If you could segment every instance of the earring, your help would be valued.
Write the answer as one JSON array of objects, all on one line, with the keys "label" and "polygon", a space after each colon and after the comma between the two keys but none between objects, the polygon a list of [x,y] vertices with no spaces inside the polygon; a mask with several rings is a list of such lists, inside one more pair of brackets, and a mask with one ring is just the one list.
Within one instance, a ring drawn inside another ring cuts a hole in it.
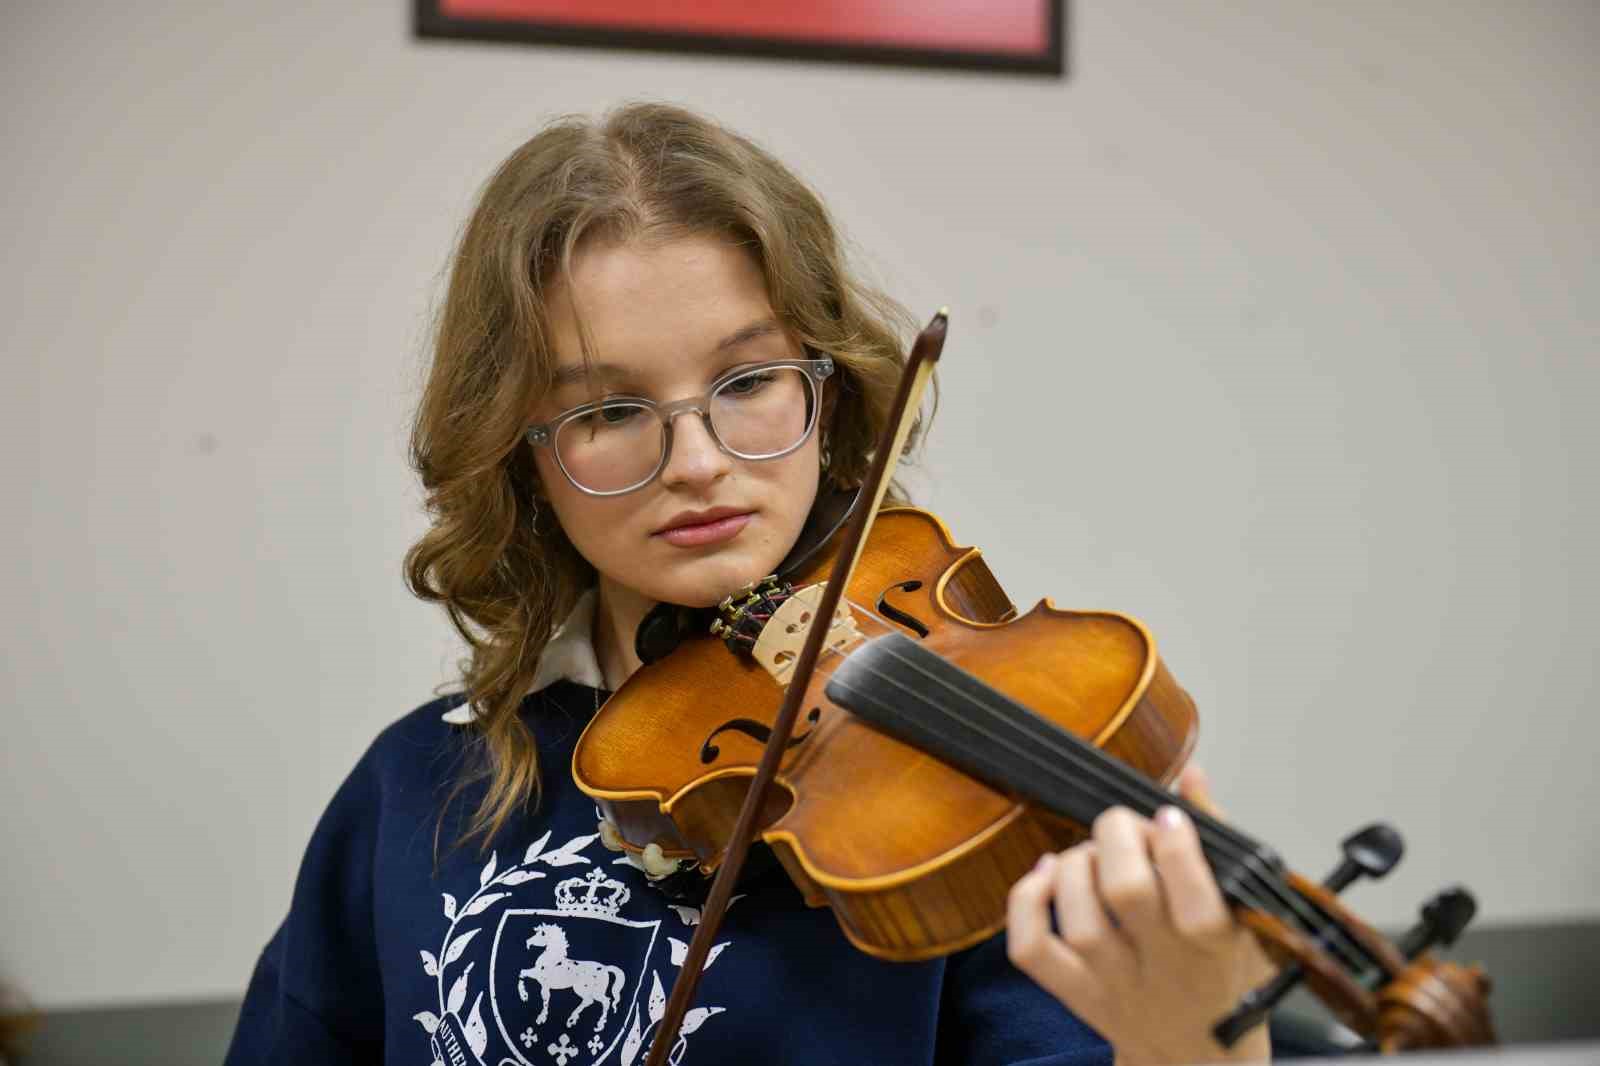
[{"label": "earring", "polygon": [[827,436],[824,434],[821,441],[820,457],[821,461],[821,468],[825,470],[831,465],[831,450]]}]

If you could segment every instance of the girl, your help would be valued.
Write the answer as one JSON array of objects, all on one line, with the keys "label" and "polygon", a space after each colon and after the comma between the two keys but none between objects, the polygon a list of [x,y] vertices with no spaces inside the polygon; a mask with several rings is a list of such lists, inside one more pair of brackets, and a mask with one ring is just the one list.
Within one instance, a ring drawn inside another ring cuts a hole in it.
[{"label": "girl", "polygon": [[[640,665],[636,635],[655,604],[705,607],[781,566],[820,500],[863,479],[901,367],[905,315],[850,275],[823,205],[791,172],[751,142],[677,108],[648,105],[553,124],[511,155],[488,183],[460,241],[412,443],[433,523],[407,560],[416,594],[441,603],[471,648],[462,695],[425,704],[383,732],[338,791],[309,844],[289,914],[257,964],[229,1056],[229,1063],[641,1063],[700,912],[650,882],[659,875],[610,850],[592,804],[569,780],[572,744],[598,705]],[[1151,823],[1119,809],[1099,819],[1090,842],[1044,861],[1012,890],[1006,935],[942,960],[885,964],[850,948],[828,912],[808,909],[782,876],[756,880],[731,908],[670,1061],[675,1063],[1090,1063],[1152,1064],[1266,1058],[1263,1029],[1225,1053],[1208,1031],[1267,970],[1251,939],[1233,924],[1183,815],[1166,809]]]}]

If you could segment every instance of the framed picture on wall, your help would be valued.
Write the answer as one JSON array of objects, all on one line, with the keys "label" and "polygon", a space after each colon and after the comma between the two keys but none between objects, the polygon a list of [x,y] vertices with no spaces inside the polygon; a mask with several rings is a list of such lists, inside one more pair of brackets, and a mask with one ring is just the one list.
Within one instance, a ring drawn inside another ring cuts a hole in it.
[{"label": "framed picture on wall", "polygon": [[676,0],[671,4],[653,0],[415,0],[415,31],[420,38],[449,38],[741,55],[1003,71],[1061,77],[1065,75],[1067,0]]}]

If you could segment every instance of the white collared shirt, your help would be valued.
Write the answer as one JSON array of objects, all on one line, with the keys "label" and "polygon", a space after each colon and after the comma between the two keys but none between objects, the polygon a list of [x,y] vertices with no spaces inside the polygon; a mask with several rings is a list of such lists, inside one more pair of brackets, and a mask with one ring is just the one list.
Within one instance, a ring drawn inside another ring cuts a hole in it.
[{"label": "white collared shirt", "polygon": [[[565,680],[603,690],[605,683],[593,644],[592,629],[597,601],[597,588],[592,586],[581,595],[566,619],[555,631],[545,647],[528,694],[534,694],[559,681]],[[454,725],[469,725],[476,716],[469,703],[464,703],[444,713],[441,717],[444,722]]]}]

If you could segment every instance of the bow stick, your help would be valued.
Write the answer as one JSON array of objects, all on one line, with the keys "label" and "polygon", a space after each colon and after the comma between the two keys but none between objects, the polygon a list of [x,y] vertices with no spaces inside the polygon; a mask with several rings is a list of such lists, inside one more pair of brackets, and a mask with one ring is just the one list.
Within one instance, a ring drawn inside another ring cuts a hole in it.
[{"label": "bow stick", "polygon": [[[744,800],[702,914],[647,1056],[646,1066],[664,1066],[675,1041],[752,842],[756,817],[792,734],[798,712],[839,601],[858,560],[920,406],[920,400],[943,348],[949,312],[942,308],[917,337],[904,368],[890,416],[837,557],[785,693],[785,698]],[[859,501],[869,498],[870,506],[860,507]]]}]

